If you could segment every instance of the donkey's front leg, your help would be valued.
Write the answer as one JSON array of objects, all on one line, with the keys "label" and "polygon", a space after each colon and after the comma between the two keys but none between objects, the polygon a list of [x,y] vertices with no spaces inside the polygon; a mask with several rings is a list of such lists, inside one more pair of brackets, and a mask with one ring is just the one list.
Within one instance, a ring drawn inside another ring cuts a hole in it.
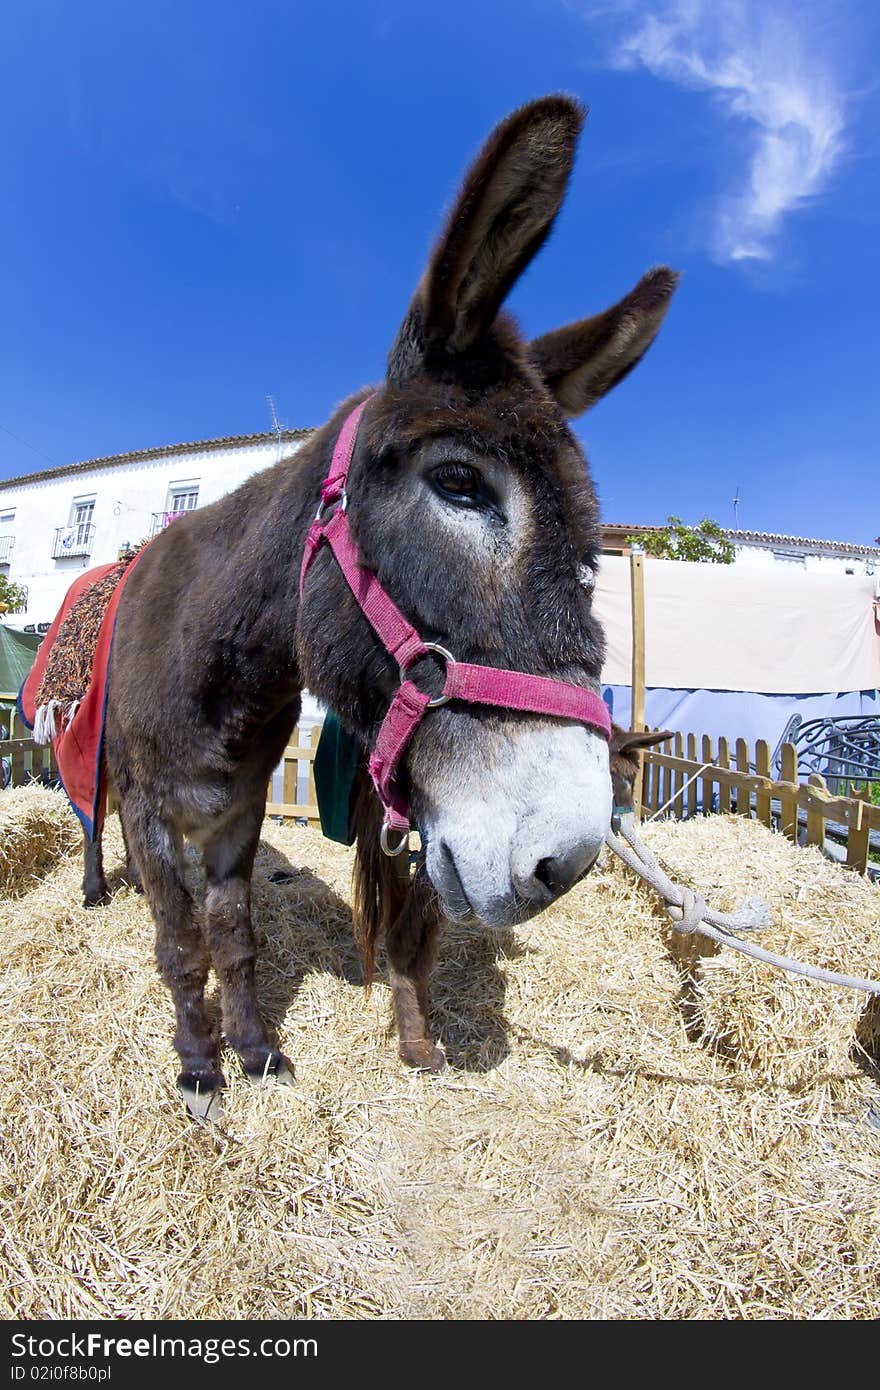
[{"label": "donkey's front leg", "polygon": [[257,1005],[255,975],[256,947],[251,921],[251,876],[264,810],[263,802],[248,810],[233,826],[207,844],[204,853],[206,876],[205,911],[205,932],[212,963],[220,985],[224,1035],[239,1056],[245,1072],[252,1081],[260,1081],[270,1076],[284,1084],[293,1084],[293,1067],[281,1053],[273,1047]]},{"label": "donkey's front leg", "polygon": [[217,1045],[206,1009],[204,991],[209,968],[208,954],[194,903],[183,881],[182,841],[175,830],[152,816],[146,800],[141,803],[132,798],[123,808],[129,849],[135,855],[156,927],[156,959],[161,976],[172,995],[177,1021],[174,1043],[182,1068],[177,1084],[191,1114],[199,1120],[217,1120],[221,1112],[220,1091],[225,1082],[217,1061]]},{"label": "donkey's front leg", "polygon": [[433,891],[421,868],[415,876],[402,911],[387,933],[386,945],[395,1016],[399,1038],[399,1050],[402,1060],[412,1066],[438,1072],[445,1066],[445,1055],[432,1041],[428,1018],[428,980],[436,953],[441,917]]}]

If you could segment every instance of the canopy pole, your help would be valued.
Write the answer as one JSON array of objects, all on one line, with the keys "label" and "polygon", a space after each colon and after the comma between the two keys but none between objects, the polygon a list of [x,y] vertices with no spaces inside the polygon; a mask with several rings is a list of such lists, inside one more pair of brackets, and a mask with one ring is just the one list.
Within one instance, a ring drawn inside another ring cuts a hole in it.
[{"label": "canopy pole", "polygon": [[[631,729],[640,731],[645,728],[645,614],[644,559],[642,546],[634,542],[630,555],[630,570],[632,625],[631,704]],[[636,818],[641,818],[642,809],[643,763],[639,758],[639,769],[633,790]]]}]

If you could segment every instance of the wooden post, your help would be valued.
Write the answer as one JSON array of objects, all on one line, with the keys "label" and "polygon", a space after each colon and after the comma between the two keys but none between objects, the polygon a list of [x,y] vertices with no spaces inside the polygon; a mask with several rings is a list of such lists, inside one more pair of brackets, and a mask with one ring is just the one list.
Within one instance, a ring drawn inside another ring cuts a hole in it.
[{"label": "wooden post", "polygon": [[[757,775],[770,778],[771,772],[769,744],[762,738],[755,743],[755,766]],[[769,827],[772,823],[771,808],[771,798],[769,793],[760,792],[756,794],[756,818]]]},{"label": "wooden post", "polygon": [[[750,763],[748,745],[745,739],[737,738],[735,745],[736,766],[738,771],[748,776],[750,772]],[[750,803],[751,799],[749,791],[741,786],[737,786],[737,801],[736,808],[737,814],[748,817],[751,812]]]},{"label": "wooden post", "polygon": [[[652,769],[651,794],[647,803],[650,808],[652,815],[659,811],[668,797],[668,791],[670,774],[661,764],[655,763]],[[658,746],[658,752],[669,753],[669,742],[668,740]]]},{"label": "wooden post", "polygon": [[[696,815],[698,802],[698,791],[697,778],[692,776],[687,789],[687,814],[690,819]],[[698,762],[697,755],[697,741],[695,733],[688,733],[687,738],[687,758],[694,763]]]},{"label": "wooden post", "polygon": [[[674,790],[675,794],[671,810],[673,817],[681,820],[684,816],[684,793],[683,789],[685,777],[683,773],[679,772],[674,774],[670,789],[670,795]],[[673,743],[673,754],[678,758],[684,758],[684,740],[681,732],[676,732]]]},{"label": "wooden post", "polygon": [[[284,751],[283,758],[282,791],[281,799],[283,803],[293,805],[299,801],[298,788],[299,759],[288,755],[291,751],[289,744]],[[302,743],[299,723],[293,731],[297,746]],[[274,797],[270,795],[270,800],[274,800]]]},{"label": "wooden post", "polygon": [[[723,813],[731,813],[731,792],[730,783],[726,781],[719,781],[719,810]],[[717,766],[724,769],[729,769],[730,765],[729,746],[727,738],[722,736],[718,739]]]},{"label": "wooden post", "polygon": [[[653,787],[658,771],[651,761],[651,754],[654,750],[649,748],[634,756],[638,764],[638,772],[633,785],[634,805],[638,807],[639,820],[646,811],[650,809],[653,796]],[[640,782],[642,788],[638,792],[638,802],[634,797]]]},{"label": "wooden post", "polygon": [[[711,777],[702,776],[702,807],[704,816],[712,811],[713,789],[714,783]],[[712,764],[714,759],[711,736],[703,734],[701,744],[702,749],[700,762],[704,764]]]},{"label": "wooden post", "polygon": [[[311,807],[317,807],[317,797],[314,772],[314,751],[308,765],[308,781],[307,804]],[[316,751],[322,729],[322,724],[314,724],[311,730],[309,747]]]},{"label": "wooden post", "polygon": [[[825,816],[811,804],[807,807],[807,821],[806,844],[824,848],[825,838]],[[828,791],[825,779],[819,774],[811,774],[808,780],[809,785],[824,791]]]},{"label": "wooden post", "polygon": [[[847,865],[862,874],[866,874],[870,841],[870,823],[867,816],[862,816],[861,823],[858,827],[850,825],[848,829],[847,840]],[[850,788],[850,797],[855,800],[860,800],[870,803],[870,794],[867,786],[861,791]]]},{"label": "wooden post", "polygon": [[[631,729],[642,731],[645,727],[645,614],[644,569],[642,547],[634,545],[630,557],[632,628],[631,697]],[[643,763],[640,759],[640,765],[634,786],[634,804],[637,818],[641,817],[642,801]]]},{"label": "wooden post", "polygon": [[781,816],[781,829],[786,836],[796,843],[798,838],[798,800],[797,785],[798,781],[797,750],[792,743],[783,743],[781,750],[781,778],[783,782],[793,783],[796,789],[791,793],[784,792],[780,794]]}]

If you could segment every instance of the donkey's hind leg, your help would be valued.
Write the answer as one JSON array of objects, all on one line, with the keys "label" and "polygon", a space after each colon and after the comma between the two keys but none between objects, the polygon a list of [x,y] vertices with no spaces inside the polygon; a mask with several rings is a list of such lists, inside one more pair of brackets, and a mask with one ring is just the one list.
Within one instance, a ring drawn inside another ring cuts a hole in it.
[{"label": "donkey's hind leg", "polygon": [[169,826],[150,816],[147,809],[128,800],[123,810],[128,847],[135,854],[156,927],[156,961],[161,975],[173,998],[177,1025],[173,1043],[182,1067],[177,1083],[191,1114],[198,1120],[218,1119],[221,1112],[219,1093],[225,1082],[218,1065],[217,1044],[205,1005],[204,990],[209,968],[209,958],[194,902],[183,880],[182,842],[180,836]]},{"label": "donkey's hind leg", "polygon": [[414,878],[402,911],[386,935],[386,946],[401,1059],[412,1066],[437,1072],[445,1066],[445,1056],[432,1040],[428,1018],[428,980],[435,956],[441,919],[432,890],[423,877],[421,869]]},{"label": "donkey's hind leg", "polygon": [[126,823],[121,805],[118,810],[123,841],[126,853],[126,866],[124,876],[125,881],[130,888],[137,893],[144,893],[142,877],[133,851],[132,846],[126,827]]},{"label": "donkey's hind leg", "polygon": [[206,880],[205,903],[205,932],[211,958],[220,986],[225,1037],[238,1054],[247,1077],[256,1082],[271,1077],[284,1084],[293,1084],[293,1067],[272,1044],[257,1005],[255,973],[256,945],[251,922],[251,877],[264,811],[262,799],[259,804],[250,808],[228,829],[207,843],[204,849]]},{"label": "donkey's hind leg", "polygon": [[88,833],[84,833],[84,857],[83,906],[88,907],[107,904],[111,898],[103,868],[102,836],[99,829],[94,839],[90,839]]}]

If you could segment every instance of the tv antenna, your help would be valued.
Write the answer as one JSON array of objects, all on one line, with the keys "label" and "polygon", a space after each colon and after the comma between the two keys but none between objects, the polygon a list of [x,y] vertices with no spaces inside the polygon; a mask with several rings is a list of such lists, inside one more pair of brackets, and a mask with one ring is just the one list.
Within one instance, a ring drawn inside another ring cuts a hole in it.
[{"label": "tv antenna", "polygon": [[272,431],[279,440],[283,432],[283,428],[278,418],[274,398],[272,395],[267,395],[266,398],[269,408],[272,424]]},{"label": "tv antenna", "polygon": [[740,499],[740,488],[738,485],[733,501],[734,529],[738,529],[738,522]]}]

